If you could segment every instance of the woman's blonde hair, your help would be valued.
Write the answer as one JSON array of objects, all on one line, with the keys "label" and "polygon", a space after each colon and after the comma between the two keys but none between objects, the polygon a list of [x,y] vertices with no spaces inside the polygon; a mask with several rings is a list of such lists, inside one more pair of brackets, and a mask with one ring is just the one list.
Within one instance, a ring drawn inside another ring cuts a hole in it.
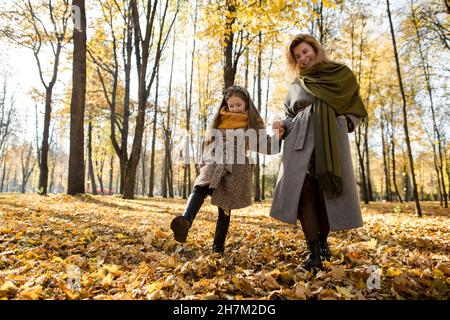
[{"label": "woman's blonde hair", "polygon": [[317,39],[310,35],[306,34],[299,34],[292,37],[286,49],[286,61],[287,73],[289,77],[296,77],[299,73],[300,69],[297,64],[293,51],[295,47],[304,42],[305,42],[312,46],[315,51],[316,55],[316,65],[319,64],[332,62],[328,58],[322,46]]}]

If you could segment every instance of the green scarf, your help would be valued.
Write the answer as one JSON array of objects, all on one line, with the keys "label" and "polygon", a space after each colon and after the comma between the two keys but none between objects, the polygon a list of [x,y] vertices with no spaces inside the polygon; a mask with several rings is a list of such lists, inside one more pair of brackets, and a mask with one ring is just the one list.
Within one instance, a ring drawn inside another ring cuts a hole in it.
[{"label": "green scarf", "polygon": [[321,187],[329,196],[337,196],[341,194],[343,190],[338,143],[337,120],[337,116],[346,114],[350,114],[360,117],[366,117],[367,113],[363,102],[359,94],[359,86],[353,73],[347,66],[333,62],[321,64],[307,69],[300,69],[299,80],[303,88],[315,97],[313,107],[312,120],[314,124],[314,134],[315,140],[314,144],[316,177]]}]

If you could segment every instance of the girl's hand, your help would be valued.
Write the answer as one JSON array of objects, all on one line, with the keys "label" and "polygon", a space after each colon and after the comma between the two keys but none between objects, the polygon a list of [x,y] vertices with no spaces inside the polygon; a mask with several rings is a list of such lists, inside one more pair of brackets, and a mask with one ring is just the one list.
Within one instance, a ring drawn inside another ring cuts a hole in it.
[{"label": "girl's hand", "polygon": [[277,129],[275,129],[275,133],[276,135],[278,140],[281,140],[283,137],[285,132],[285,128],[281,126],[282,127],[280,127]]},{"label": "girl's hand", "polygon": [[283,128],[284,128],[284,126],[282,122],[280,121],[275,121],[272,126],[272,129],[275,131],[279,129],[280,127]]},{"label": "girl's hand", "polygon": [[283,123],[280,121],[275,121],[272,126],[272,129],[275,133],[278,139],[281,140],[285,132],[285,129]]}]

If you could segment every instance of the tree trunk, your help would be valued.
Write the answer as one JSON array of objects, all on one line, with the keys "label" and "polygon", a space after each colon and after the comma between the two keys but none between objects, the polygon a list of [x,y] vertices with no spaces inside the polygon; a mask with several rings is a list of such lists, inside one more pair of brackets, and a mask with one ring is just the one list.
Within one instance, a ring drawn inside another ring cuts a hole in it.
[{"label": "tree trunk", "polygon": [[[105,193],[103,179],[103,178],[104,160],[102,160],[99,166],[95,165],[98,167],[97,175],[96,173],[100,186],[100,191],[103,196]],[[97,162],[96,163],[97,165]]]},{"label": "tree trunk", "polygon": [[[113,22],[110,18],[113,14],[111,7],[109,7],[109,15],[105,15],[105,20],[109,20],[111,30],[109,30],[112,40],[112,58],[113,64],[105,66],[101,61],[94,58],[94,62],[109,73],[112,78],[112,88],[107,90],[99,67],[97,69],[101,82],[106,100],[107,100],[110,108],[110,137],[115,152],[119,159],[119,173],[120,183],[118,189],[116,186],[116,192],[123,194],[125,181],[126,169],[128,158],[128,144],[129,128],[130,106],[130,93],[131,65],[133,46],[133,27],[131,9],[131,5],[128,0],[126,5],[122,14],[126,28],[123,28],[122,40],[121,45],[125,79],[124,83],[125,87],[124,90],[123,107],[122,126],[119,125],[118,116],[116,112],[116,105],[119,80],[119,70],[120,72],[117,38]],[[120,135],[120,146],[119,144],[116,132],[118,128]]]},{"label": "tree trunk", "polygon": [[366,119],[364,127],[364,147],[366,156],[365,157],[365,162],[366,176],[367,186],[368,200],[370,201],[374,201],[373,194],[371,179],[370,174],[370,164],[368,140],[368,133],[369,121],[370,120]]},{"label": "tree trunk", "polygon": [[385,132],[384,123],[385,120],[383,116],[382,117],[380,122],[381,128],[382,147],[383,163],[385,182],[385,200],[390,201],[392,201],[391,196],[390,180],[389,169],[388,154],[386,144]]},{"label": "tree trunk", "polygon": [[[442,187],[442,195],[441,199],[444,199],[444,204],[445,208],[448,208],[447,193],[445,183],[443,168],[442,141],[440,132],[438,128],[436,119],[435,114],[435,110],[433,98],[433,92],[430,77],[429,66],[426,60],[426,56],[422,44],[422,40],[420,35],[414,8],[413,2],[411,0],[410,3],[412,14],[412,20],[415,28],[420,56],[421,57],[422,67],[426,83],[427,90],[430,102],[430,107],[432,115],[433,127],[435,139],[437,140],[437,144],[439,157],[439,162],[437,162],[438,168],[438,180]],[[435,145],[433,141],[433,150],[435,153]]]},{"label": "tree trunk", "polygon": [[[369,138],[368,136],[369,122],[369,118],[366,118],[364,122],[364,148],[366,156],[365,160],[366,160],[365,166],[366,172],[367,185],[368,201],[374,201],[373,194],[371,178],[370,169],[370,165],[369,146],[368,142]],[[367,109],[369,109],[372,90],[372,85],[373,71],[375,64],[375,51],[372,56],[370,67],[368,83],[368,91],[366,101],[366,105]],[[361,53],[363,44],[361,40]]]},{"label": "tree trunk", "polygon": [[5,186],[6,192],[9,192],[10,190],[10,186],[9,182],[11,173],[11,169],[9,167],[7,173],[6,171]]},{"label": "tree trunk", "polygon": [[403,86],[399,60],[398,57],[396,42],[390,10],[389,0],[386,0],[387,6],[387,11],[389,20],[390,28],[392,39],[397,72],[398,80],[402,97],[402,104],[403,122],[409,163],[412,182],[413,196],[415,204],[415,210],[419,217],[421,217],[422,213],[419,201],[415,176],[414,169],[414,164],[409,136],[408,127],[406,98]]},{"label": "tree trunk", "polygon": [[109,180],[109,193],[110,195],[114,193],[112,191],[113,185],[113,180],[114,162],[114,156],[111,156],[110,159],[110,163]]},{"label": "tree trunk", "polygon": [[[191,131],[191,125],[192,99],[193,85],[194,63],[195,56],[196,50],[196,42],[197,26],[198,12],[197,3],[196,1],[194,19],[193,42],[193,46],[191,56],[190,76],[189,85],[189,93],[188,100],[186,106],[186,130],[189,137],[191,137],[191,144],[193,147],[193,139]],[[191,158],[188,153],[189,159],[187,164],[185,163],[183,167],[184,174],[183,179],[183,199],[187,199],[187,194],[191,194],[191,167],[190,160]]]},{"label": "tree trunk", "polygon": [[25,158],[24,160],[24,149],[22,149],[21,158],[22,174],[21,193],[24,194],[26,190],[26,186],[29,178],[33,170],[34,166],[30,170],[30,165],[32,149],[32,145],[30,143],[30,146]]},{"label": "tree trunk", "polygon": [[226,34],[224,40],[225,45],[224,48],[224,56],[225,60],[224,69],[224,90],[230,86],[234,84],[235,77],[236,71],[236,66],[233,62],[233,51],[234,33],[232,29],[235,20],[234,16],[236,12],[236,9],[232,1],[227,1],[227,12],[232,16],[226,18],[225,25]]},{"label": "tree trunk", "polygon": [[123,127],[122,131],[121,148],[121,160],[120,164],[121,168],[121,178],[120,193],[123,194],[124,190],[125,179],[127,162],[128,158],[128,142],[129,128],[130,106],[130,97],[131,75],[132,54],[133,50],[133,43],[132,39],[133,35],[133,21],[131,15],[131,11],[128,7],[127,14],[127,33],[126,40],[127,38],[126,46],[123,46],[126,52],[126,56],[124,53],[125,77],[125,85],[124,106]]},{"label": "tree trunk", "polygon": [[54,177],[56,162],[55,156],[52,157],[53,163],[51,167],[50,174],[50,183],[48,188],[48,192],[53,193],[54,193]]},{"label": "tree trunk", "polygon": [[[173,178],[173,169],[172,160],[172,156],[170,155],[168,163],[168,167],[169,171],[168,170],[169,175],[168,179],[169,197],[172,198],[174,197]],[[170,147],[170,151],[172,151],[173,147],[171,142]]]},{"label": "tree trunk", "polygon": [[12,184],[12,190],[13,192],[17,192],[17,167],[15,167],[14,172],[14,174]]},{"label": "tree trunk", "polygon": [[172,48],[172,55],[170,72],[169,79],[168,97],[167,108],[167,122],[164,127],[165,137],[164,135],[165,147],[165,155],[164,159],[165,163],[164,168],[164,176],[163,197],[166,198],[167,196],[167,191],[169,191],[169,197],[173,198],[173,190],[172,167],[172,135],[173,133],[171,119],[171,112],[172,86],[173,74],[175,55],[176,34],[176,30],[174,27],[174,32]]},{"label": "tree trunk", "polygon": [[156,74],[155,101],[152,128],[152,134],[151,157],[150,171],[149,184],[149,192],[148,196],[153,198],[154,194],[154,190],[155,170],[155,152],[156,140],[157,118],[158,109],[159,85],[159,67]]},{"label": "tree trunk", "polygon": [[144,197],[145,193],[146,185],[146,169],[147,153],[148,133],[148,129],[145,133],[144,145],[143,156],[142,154],[141,165],[141,172],[142,188],[141,193]]},{"label": "tree trunk", "polygon": [[[450,181],[450,152],[448,155],[446,152],[445,157],[446,167],[447,181]],[[444,144],[445,145],[446,145],[445,141]]]},{"label": "tree trunk", "polygon": [[48,87],[46,90],[46,98],[45,105],[44,122],[43,135],[41,149],[41,154],[40,173],[38,189],[38,194],[43,195],[47,195],[48,175],[48,163],[49,141],[49,136],[51,113],[51,105],[52,93],[53,87]]},{"label": "tree trunk", "polygon": [[157,1],[155,0],[152,6],[150,6],[150,0],[147,8],[146,19],[145,37],[142,37],[140,25],[140,16],[136,0],[131,0],[133,19],[135,31],[135,49],[137,65],[138,83],[138,105],[135,131],[131,153],[126,169],[125,185],[123,199],[133,199],[136,176],[136,170],[138,165],[141,152],[143,134],[145,123],[145,113],[147,106],[147,101],[157,68],[159,64],[163,48],[177,15],[179,7],[174,15],[171,25],[165,39],[162,39],[164,27],[169,1],[166,1],[163,14],[160,18],[161,27],[157,44],[155,57],[153,61],[153,67],[151,71],[150,79],[147,83],[147,72],[150,55],[150,41],[155,32],[154,27],[154,20],[157,9]]},{"label": "tree trunk", "polygon": [[120,185],[119,179],[120,175],[118,175],[116,177],[116,181],[115,183],[116,187],[115,186],[116,193],[118,189],[119,191]]},{"label": "tree trunk", "polygon": [[3,194],[4,186],[6,170],[6,162],[7,160],[6,155],[3,159],[3,167],[1,183],[0,188],[0,192],[2,192]]},{"label": "tree trunk", "polygon": [[390,105],[389,122],[391,127],[390,131],[388,126],[388,132],[390,140],[390,149],[392,160],[392,179],[395,191],[396,198],[402,203],[403,201],[400,194],[397,184],[396,177],[396,166],[395,145],[395,130],[394,115],[394,111],[393,107],[394,101],[392,97],[391,100]]},{"label": "tree trunk", "polygon": [[68,185],[68,189],[67,193],[70,195],[81,194],[85,193],[84,142],[84,119],[86,92],[86,23],[85,2],[82,0],[73,0],[73,5],[80,7],[80,13],[81,29],[74,28],[73,35],[74,46],[73,53],[72,97],[70,110],[70,149],[69,162]]},{"label": "tree trunk", "polygon": [[[361,149],[361,141],[362,139],[361,126],[358,126],[355,131],[355,141],[357,152],[357,159],[359,166],[358,170],[359,174],[359,178],[360,194],[365,204],[368,204],[369,200],[367,194],[367,187],[365,173],[364,165],[363,152]],[[355,70],[355,19],[352,19],[351,26],[351,52],[352,70]],[[360,65],[358,75],[358,82],[360,82],[361,76],[361,67],[362,53],[360,53]],[[361,40],[362,43],[362,37]]]},{"label": "tree trunk", "polygon": [[[393,182],[396,194],[397,197],[401,204],[402,203],[403,203],[398,187],[396,179],[396,171],[395,173],[396,166],[395,147],[395,143],[393,131],[394,130],[392,127],[391,140],[391,147],[392,167],[392,174]],[[391,125],[394,126],[394,124]]]},{"label": "tree trunk", "polygon": [[162,196],[163,198],[167,198],[167,169],[168,171],[167,165],[167,161],[165,158],[164,161],[162,163],[162,184]]},{"label": "tree trunk", "polygon": [[131,0],[133,23],[135,30],[135,50],[137,65],[138,87],[138,104],[135,131],[130,157],[125,170],[125,180],[123,196],[124,199],[133,199],[135,191],[136,173],[141,152],[143,135],[145,123],[145,112],[147,105],[148,91],[146,78],[147,78],[148,59],[150,55],[150,38],[153,31],[153,24],[156,11],[157,1],[155,0],[152,6],[149,0],[145,23],[145,38],[142,37],[140,26],[140,16],[136,0]]},{"label": "tree trunk", "polygon": [[[24,43],[19,43],[19,45],[32,49],[37,65],[41,82],[45,89],[45,101],[44,124],[42,142],[41,155],[38,155],[40,172],[39,175],[38,194],[43,195],[47,195],[48,177],[48,165],[49,139],[49,133],[51,116],[52,92],[57,79],[58,73],[60,54],[66,37],[68,16],[63,16],[60,21],[62,25],[58,27],[54,16],[46,17],[45,21],[50,20],[53,26],[53,30],[49,32],[43,28],[41,28],[42,24],[41,18],[36,16],[34,5],[29,1],[22,9],[24,15],[29,15],[28,21],[34,24],[34,35],[31,37],[27,37]],[[47,84],[44,79],[44,72],[39,55],[44,44],[42,39],[45,37],[46,44],[52,41],[51,48],[53,55],[53,64],[52,68],[51,79]],[[48,13],[54,13],[54,6],[49,0],[48,5]],[[56,31],[57,37],[53,36]]]},{"label": "tree trunk", "polygon": [[[258,103],[257,108],[259,113],[261,113],[262,103],[262,88],[261,84],[262,72],[262,35],[261,30],[258,35],[258,50],[257,65],[257,95]],[[254,197],[255,202],[261,202],[260,168],[260,158],[258,153],[256,153],[255,177],[255,199]]]},{"label": "tree trunk", "polygon": [[[362,124],[359,128],[358,126],[359,144],[362,148],[361,152],[362,154],[362,158],[360,163],[362,163],[361,169],[362,173],[361,178],[361,183],[364,187],[363,188],[363,197],[365,204],[368,204],[371,199],[371,196],[369,184],[369,178],[366,164],[368,163],[368,146],[366,141],[368,124],[369,119],[367,117]],[[361,27],[359,49],[359,57],[358,78],[358,82],[361,83],[362,69],[362,59],[364,52],[364,29],[366,24],[364,15],[362,15],[361,22]],[[371,93],[369,93],[366,104],[367,105]],[[361,133],[361,127],[363,128],[365,133]],[[361,135],[363,140],[361,143]],[[370,80],[369,82],[369,89],[370,87]]]},{"label": "tree trunk", "polygon": [[88,128],[88,140],[87,144],[88,154],[88,170],[89,177],[91,184],[91,190],[92,194],[97,195],[97,187],[95,179],[95,175],[94,171],[92,155],[92,119],[89,119]]},{"label": "tree trunk", "polygon": [[[268,125],[267,121],[268,119],[268,109],[270,86],[270,77],[267,77],[266,94],[265,105],[265,109],[264,120],[266,125]],[[266,182],[266,158],[264,154],[263,159],[263,164],[262,185],[262,199],[265,200],[265,196],[266,192],[265,188]],[[274,49],[272,48],[269,65],[267,69],[269,74],[270,74],[272,67],[273,63],[273,59]]]}]

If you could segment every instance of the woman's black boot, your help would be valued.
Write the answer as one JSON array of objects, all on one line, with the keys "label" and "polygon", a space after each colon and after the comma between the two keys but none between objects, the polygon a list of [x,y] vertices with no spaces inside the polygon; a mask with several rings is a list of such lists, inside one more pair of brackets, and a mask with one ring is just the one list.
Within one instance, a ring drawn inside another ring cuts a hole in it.
[{"label": "woman's black boot", "polygon": [[219,215],[216,226],[214,239],[213,246],[213,253],[218,253],[223,254],[224,252],[224,246],[230,222],[230,213],[231,213],[228,209],[227,214],[226,214],[224,210],[221,208],[219,208]]},{"label": "woman's black boot", "polygon": [[184,214],[176,217],[172,220],[171,224],[171,228],[174,233],[174,237],[176,241],[184,243],[187,238],[188,232],[194,220],[204,201],[204,197],[200,194],[193,192],[189,197],[186,206]]},{"label": "woman's black boot", "polygon": [[323,267],[322,262],[320,256],[320,248],[319,241],[317,240],[308,240],[307,243],[309,254],[307,258],[302,265],[302,268],[309,271],[318,270],[322,269]]},{"label": "woman's black boot", "polygon": [[332,256],[332,254],[326,239],[323,239],[319,240],[320,251],[320,255],[322,259],[327,261],[331,260]]}]

